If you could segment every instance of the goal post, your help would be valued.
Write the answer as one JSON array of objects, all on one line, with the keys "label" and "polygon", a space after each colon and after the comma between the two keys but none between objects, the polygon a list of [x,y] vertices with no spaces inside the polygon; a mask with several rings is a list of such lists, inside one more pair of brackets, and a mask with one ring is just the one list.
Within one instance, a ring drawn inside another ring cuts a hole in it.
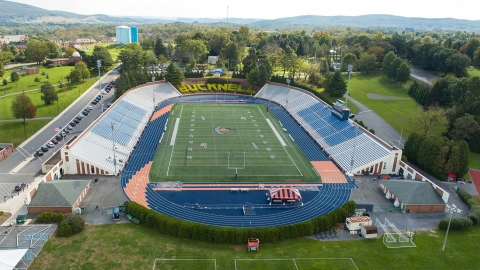
[{"label": "goal post", "polygon": [[245,168],[246,158],[246,153],[244,152],[228,152],[228,165],[227,163],[228,169],[238,170],[239,169],[243,169]]}]

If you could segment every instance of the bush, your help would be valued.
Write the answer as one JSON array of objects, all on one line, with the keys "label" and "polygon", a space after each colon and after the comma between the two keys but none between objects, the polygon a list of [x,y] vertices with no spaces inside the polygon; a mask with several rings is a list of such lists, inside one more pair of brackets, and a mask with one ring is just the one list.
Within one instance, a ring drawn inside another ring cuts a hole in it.
[{"label": "bush", "polygon": [[49,223],[57,223],[61,222],[64,218],[64,214],[60,213],[49,212],[45,212],[38,215],[35,221],[37,223],[44,223],[42,224]]},{"label": "bush", "polygon": [[467,204],[470,199],[472,199],[472,197],[470,193],[464,189],[460,189],[460,192],[459,190],[458,194],[461,200]]},{"label": "bush", "polygon": [[164,215],[152,210],[146,208],[134,202],[129,202],[126,206],[126,213],[130,214],[134,217],[140,220],[142,225],[155,229],[159,233],[181,238],[214,243],[220,243],[245,244],[248,238],[254,237],[262,239],[262,243],[274,243],[288,239],[305,236],[309,236],[313,234],[315,230],[326,230],[330,229],[336,225],[337,221],[344,221],[345,216],[354,211],[356,202],[350,201],[340,208],[324,216],[300,223],[282,226],[261,228],[241,228],[225,227],[206,225],[183,220]]},{"label": "bush", "polygon": [[402,155],[401,160],[402,162],[407,163],[408,163],[408,160],[406,156]]},{"label": "bush", "polygon": [[[450,230],[463,230],[471,227],[473,224],[472,220],[471,220],[468,218],[462,217],[464,218],[453,218],[451,219]],[[439,224],[439,229],[443,230],[447,230],[449,221],[449,219],[442,219]]]},{"label": "bush", "polygon": [[46,67],[49,68],[54,68],[55,66],[55,65],[50,63],[49,65],[48,63]]},{"label": "bush", "polygon": [[466,203],[469,207],[470,209],[475,206],[477,206],[477,201],[473,198],[469,199],[468,199]]},{"label": "bush", "polygon": [[35,77],[34,82],[38,82],[36,83],[40,82],[40,79],[38,77]]},{"label": "bush", "polygon": [[76,234],[82,231],[85,227],[85,220],[81,216],[74,214],[65,214],[64,217],[65,219],[68,223],[71,229],[71,233],[74,234]]},{"label": "bush", "polygon": [[58,229],[57,236],[60,237],[68,237],[72,235],[72,227],[71,229],[69,222],[66,220],[64,220],[60,222],[59,231]]}]

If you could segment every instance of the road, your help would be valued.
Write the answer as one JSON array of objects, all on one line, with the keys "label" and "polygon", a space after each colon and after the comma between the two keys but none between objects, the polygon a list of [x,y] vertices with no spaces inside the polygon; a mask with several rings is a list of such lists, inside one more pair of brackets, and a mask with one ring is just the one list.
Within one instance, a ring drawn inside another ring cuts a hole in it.
[{"label": "road", "polygon": [[[23,182],[28,183],[41,173],[41,165],[56,152],[75,135],[79,135],[86,128],[97,118],[102,114],[102,104],[108,105],[114,96],[114,91],[110,91],[97,105],[91,105],[91,101],[100,93],[99,84],[95,84],[79,98],[50,122],[43,128],[19,146],[13,154],[6,159],[0,162],[0,183],[14,183]],[[87,107],[90,105],[94,108],[75,128],[61,141],[53,148],[52,148],[41,157],[32,157],[35,151],[55,137],[59,132],[54,129],[65,127],[78,115]],[[108,82],[119,76],[118,70],[114,69],[101,78],[101,86],[104,88]]]},{"label": "road", "polygon": [[411,75],[410,76],[429,85],[429,86],[433,86],[434,83],[440,79],[440,77],[428,73],[420,69],[414,68],[410,68]]}]

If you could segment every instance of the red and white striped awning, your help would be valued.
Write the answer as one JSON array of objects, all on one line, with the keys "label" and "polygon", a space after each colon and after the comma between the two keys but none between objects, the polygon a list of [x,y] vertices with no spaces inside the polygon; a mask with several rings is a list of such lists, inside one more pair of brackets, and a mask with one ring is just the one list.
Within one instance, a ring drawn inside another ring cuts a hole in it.
[{"label": "red and white striped awning", "polygon": [[289,200],[301,200],[302,198],[300,193],[298,189],[288,188],[274,188],[270,189],[270,196],[272,199]]}]

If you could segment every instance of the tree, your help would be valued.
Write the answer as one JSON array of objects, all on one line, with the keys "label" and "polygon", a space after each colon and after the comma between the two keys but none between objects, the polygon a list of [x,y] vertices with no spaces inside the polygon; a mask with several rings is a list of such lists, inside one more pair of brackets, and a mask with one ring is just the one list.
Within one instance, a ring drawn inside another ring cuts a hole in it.
[{"label": "tree", "polygon": [[199,40],[187,39],[179,46],[178,51],[179,56],[185,61],[189,63],[193,63],[206,56],[208,52],[207,48],[203,42]]},{"label": "tree", "polygon": [[478,133],[480,130],[480,126],[475,119],[474,116],[467,113],[462,117],[456,119],[454,123],[453,127],[448,134],[453,140],[459,141],[463,140],[467,142],[467,143],[472,139],[474,134]]},{"label": "tree", "polygon": [[229,70],[236,70],[236,68],[239,62],[239,52],[237,44],[236,44],[232,42],[227,47],[225,51],[225,56],[228,61],[229,61],[228,64]]},{"label": "tree", "polygon": [[367,72],[368,75],[370,71],[373,71],[377,69],[377,66],[376,59],[375,55],[371,54],[364,53],[358,61],[357,64],[357,68],[358,70]]},{"label": "tree", "polygon": [[241,26],[238,31],[237,40],[240,44],[244,46],[248,46],[250,43],[252,38],[249,27],[247,26]]},{"label": "tree", "polygon": [[447,59],[445,63],[445,74],[449,73],[453,73],[457,78],[466,77],[468,77],[467,67],[470,60],[467,56],[457,53],[456,53],[447,58]]},{"label": "tree", "polygon": [[183,70],[182,70],[178,68],[172,63],[170,63],[166,70],[165,79],[172,84],[172,85],[177,86],[181,85],[184,80],[185,77],[184,76]]},{"label": "tree", "polygon": [[58,96],[54,89],[53,85],[48,81],[46,81],[41,87],[40,91],[42,95],[41,94],[41,98],[44,102],[46,106],[47,105],[51,104],[55,101],[58,101]]},{"label": "tree", "polygon": [[13,71],[10,76],[10,79],[12,83],[16,83],[17,85],[18,88],[18,82],[20,79],[20,78],[19,74],[15,71]]},{"label": "tree", "polygon": [[382,64],[382,68],[384,73],[388,75],[388,71],[390,68],[390,66],[397,57],[394,52],[388,52],[384,57]]},{"label": "tree", "polygon": [[97,61],[100,60],[102,65],[101,70],[102,72],[106,72],[110,67],[114,65],[114,62],[112,58],[110,53],[106,47],[100,46],[95,46],[93,50],[93,52],[91,56],[91,62],[92,62],[91,66],[88,67],[96,70],[97,66]]},{"label": "tree", "polygon": [[419,134],[415,132],[413,132],[409,137],[405,143],[403,151],[403,154],[407,157],[409,161],[414,162],[412,163],[417,164],[417,160],[418,150],[423,141],[425,140],[426,136],[423,134]]},{"label": "tree", "polygon": [[76,69],[72,69],[68,77],[71,83],[76,84],[78,84],[82,82],[82,76],[80,72]]},{"label": "tree", "polygon": [[167,49],[164,45],[162,39],[159,37],[157,37],[154,44],[154,52],[157,58],[159,58],[161,55],[166,56],[167,56]]},{"label": "tree", "polygon": [[248,54],[242,61],[243,67],[243,71],[246,75],[247,74],[254,68],[257,67],[258,63],[258,58],[256,54]]},{"label": "tree", "polygon": [[343,57],[341,65],[341,70],[342,72],[346,72],[349,64],[350,65],[356,66],[356,64],[358,60],[356,55],[352,53],[348,53]]},{"label": "tree", "polygon": [[398,68],[400,67],[403,62],[400,58],[396,57],[393,62],[389,65],[389,67],[387,71],[387,78],[391,79],[395,79],[396,77]]},{"label": "tree", "polygon": [[417,114],[410,118],[410,121],[412,125],[414,130],[420,130],[424,135],[428,136],[428,133],[433,126],[438,127],[436,128],[442,131],[442,132],[446,130],[448,122],[444,108],[430,106],[427,110],[419,111]]},{"label": "tree", "polygon": [[472,59],[473,59],[474,53],[479,47],[480,49],[480,39],[478,38],[472,38],[468,41],[467,45],[468,43],[467,55]]},{"label": "tree", "polygon": [[395,79],[395,82],[397,82],[401,84],[406,83],[410,78],[410,70],[405,62],[404,62],[398,67],[397,72]]},{"label": "tree", "polygon": [[33,104],[30,98],[25,93],[21,93],[21,94],[16,95],[13,101],[12,102],[11,109],[13,114],[15,118],[20,119],[20,118],[24,120],[23,122],[25,125],[27,119],[35,118],[37,109]]},{"label": "tree", "polygon": [[63,49],[66,56],[68,57],[72,56],[75,51],[76,53],[76,50],[74,48],[70,47],[64,47],[64,49]]},{"label": "tree", "polygon": [[81,80],[82,81],[84,81],[90,77],[90,72],[86,64],[82,61],[76,63],[74,69],[80,74]]},{"label": "tree", "polygon": [[473,60],[473,64],[477,66],[480,66],[480,46],[474,53]]},{"label": "tree", "polygon": [[329,82],[328,89],[329,94],[333,97],[340,97],[345,94],[347,89],[347,85],[342,76],[340,72],[335,72],[335,73]]},{"label": "tree", "polygon": [[14,58],[14,55],[9,51],[0,51],[0,77],[4,78],[3,77],[5,73],[5,66],[11,62]]},{"label": "tree", "polygon": [[56,58],[60,57],[60,56],[62,52],[61,50],[56,43],[52,42],[46,42],[45,44],[47,52],[47,55],[45,55],[49,58]]},{"label": "tree", "polygon": [[259,67],[253,67],[246,75],[246,79],[247,77],[248,82],[254,85],[260,85],[260,71]]},{"label": "tree", "polygon": [[26,45],[25,52],[26,57],[30,60],[35,62],[39,65],[42,61],[43,62],[48,53],[48,48],[46,44],[46,43],[34,39],[30,39],[27,43]]},{"label": "tree", "polygon": [[420,167],[424,170],[430,173],[438,172],[434,169],[444,167],[444,164],[438,164],[437,157],[439,153],[441,148],[445,145],[444,138],[440,137],[432,136],[428,136],[422,143],[419,147],[417,155],[417,162]]}]

